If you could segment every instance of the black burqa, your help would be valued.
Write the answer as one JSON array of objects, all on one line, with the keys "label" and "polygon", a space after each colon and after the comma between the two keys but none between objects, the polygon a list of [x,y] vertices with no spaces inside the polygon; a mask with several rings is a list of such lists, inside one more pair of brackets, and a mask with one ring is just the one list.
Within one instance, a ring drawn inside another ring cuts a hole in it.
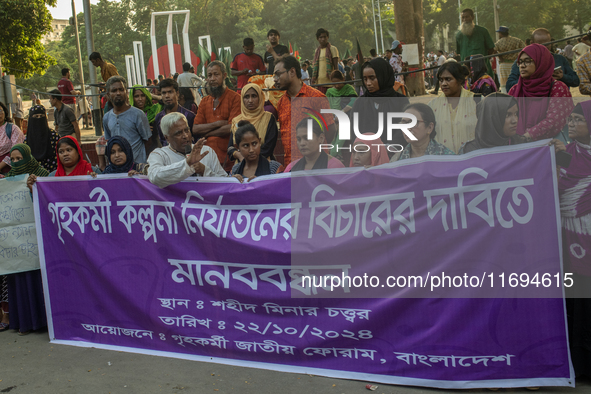
[{"label": "black burqa", "polygon": [[525,142],[525,138],[517,134],[511,137],[505,136],[503,130],[507,113],[510,108],[518,104],[516,99],[511,96],[501,93],[492,93],[477,105],[477,116],[478,120],[475,130],[475,139],[470,141],[465,144],[463,151],[465,153],[480,149],[516,144]]},{"label": "black burqa", "polygon": [[[379,57],[363,64],[361,68],[361,75],[366,68],[372,68],[375,72],[379,87],[379,90],[370,93],[364,81],[364,95],[357,99],[350,113],[352,132],[353,132],[354,123],[353,114],[358,113],[359,120],[358,124],[360,133],[370,133],[374,134],[378,131],[380,118],[381,115],[383,122],[383,130],[381,139],[384,144],[399,144],[403,146],[407,144],[400,129],[393,130],[391,139],[387,139],[387,114],[395,112],[404,112],[404,108],[410,103],[409,99],[405,96],[394,91],[393,87],[395,83],[395,75],[393,70],[389,63],[384,59]],[[400,119],[395,117],[392,123],[399,123]]]},{"label": "black burqa", "polygon": [[[56,155],[51,143],[52,130],[49,127],[45,107],[41,105],[34,105],[29,111],[27,131],[27,139],[26,143],[30,147],[32,156],[38,161],[40,162]],[[34,117],[34,115],[42,115],[41,119]]]}]

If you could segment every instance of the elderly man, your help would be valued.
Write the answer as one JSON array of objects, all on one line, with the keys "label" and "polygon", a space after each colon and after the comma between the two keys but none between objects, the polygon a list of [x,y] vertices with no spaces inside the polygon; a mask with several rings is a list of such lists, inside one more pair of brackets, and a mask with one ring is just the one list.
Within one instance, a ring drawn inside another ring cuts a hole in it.
[{"label": "elderly man", "polygon": [[232,163],[227,159],[227,149],[231,132],[231,125],[233,118],[241,114],[241,99],[240,95],[226,87],[225,82],[227,75],[225,64],[217,60],[207,64],[207,80],[210,90],[210,95],[205,97],[202,101],[197,113],[192,131],[196,138],[206,138],[208,142],[215,152],[220,163],[226,162],[225,170],[230,171],[232,167]]},{"label": "elderly man", "polygon": [[168,143],[164,148],[157,148],[150,155],[148,159],[148,175],[150,182],[161,188],[180,182],[191,176],[218,177],[226,177],[227,173],[222,168],[213,150],[209,146],[204,146],[205,138],[198,140],[196,144],[192,145],[192,134],[185,116],[178,112],[172,112],[163,117],[161,123],[161,129]]},{"label": "elderly man", "polygon": [[[494,43],[487,29],[483,27],[479,26],[474,23],[474,13],[472,9],[464,9],[461,13],[461,18],[462,24],[459,31],[456,34],[456,48],[459,53],[462,60],[469,58],[470,56],[478,54],[483,55],[489,55],[493,53],[494,49]],[[491,66],[488,58],[485,62],[487,67],[488,74],[493,75]]]},{"label": "elderly man", "polygon": [[[555,70],[552,76],[555,80],[559,80],[566,84],[569,88],[574,87],[578,87],[580,83],[579,78],[570,65],[566,58],[561,55],[554,53],[549,49],[554,58],[555,68],[560,67],[562,69]],[[543,45],[553,40],[552,39],[550,32],[544,28],[538,28],[532,34],[531,42]],[[511,73],[507,81],[506,88],[508,92],[519,80],[520,72],[516,60],[512,66]]]}]

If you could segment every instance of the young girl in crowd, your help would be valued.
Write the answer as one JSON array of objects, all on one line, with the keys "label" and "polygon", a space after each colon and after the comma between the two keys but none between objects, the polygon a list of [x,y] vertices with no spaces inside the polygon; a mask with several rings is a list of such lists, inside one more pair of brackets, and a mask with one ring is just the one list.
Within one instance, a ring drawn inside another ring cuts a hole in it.
[{"label": "young girl in crowd", "polygon": [[[358,138],[354,142],[350,162],[350,167],[371,167],[381,165],[389,162],[386,146],[380,145]],[[370,133],[366,133],[363,135],[371,136],[375,134]]]},{"label": "young girl in crowd", "polygon": [[282,168],[281,164],[275,161],[266,159],[261,153],[261,149],[262,141],[254,125],[243,120],[238,123],[238,128],[233,136],[236,143],[236,147],[243,158],[243,160],[233,166],[230,174],[235,177],[242,183],[246,179],[249,181],[256,177],[273,174],[281,172]]},{"label": "young girl in crowd", "polygon": [[130,176],[140,174],[147,175],[147,164],[134,162],[133,150],[129,142],[123,136],[113,136],[108,141],[103,151],[100,147],[97,147],[97,154],[99,161],[99,167],[103,174],[126,173]]},{"label": "young girl in crowd", "polygon": [[[315,121],[310,118],[305,118],[296,125],[296,141],[298,149],[303,156],[303,158],[291,162],[284,171],[287,172],[316,169],[339,168],[344,168],[344,165],[337,159],[320,150],[320,144],[325,143],[325,136],[323,131],[320,126]],[[311,139],[307,139],[308,122],[310,121],[312,125],[313,134]]]}]

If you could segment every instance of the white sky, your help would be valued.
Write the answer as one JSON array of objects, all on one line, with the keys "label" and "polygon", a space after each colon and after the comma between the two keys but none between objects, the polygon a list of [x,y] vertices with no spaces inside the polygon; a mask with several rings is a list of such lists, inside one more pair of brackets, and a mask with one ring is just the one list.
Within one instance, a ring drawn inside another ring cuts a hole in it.
[{"label": "white sky", "polygon": [[[57,0],[57,7],[53,8],[49,8],[51,14],[54,19],[67,19],[72,16],[71,0]],[[83,12],[83,0],[75,0],[76,10],[77,13]],[[90,0],[90,4],[97,4],[99,0]]]}]

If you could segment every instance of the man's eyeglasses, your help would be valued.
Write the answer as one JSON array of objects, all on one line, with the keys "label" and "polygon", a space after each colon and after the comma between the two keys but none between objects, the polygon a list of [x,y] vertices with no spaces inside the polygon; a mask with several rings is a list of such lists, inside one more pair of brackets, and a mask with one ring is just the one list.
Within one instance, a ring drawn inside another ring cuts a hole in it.
[{"label": "man's eyeglasses", "polygon": [[578,125],[580,125],[586,123],[586,120],[583,118],[576,117],[570,116],[566,118],[568,124],[572,122]]},{"label": "man's eyeglasses", "polygon": [[530,58],[526,58],[528,59],[521,59],[517,61],[518,66],[522,66],[523,64],[526,68],[527,67],[532,64],[535,64],[534,60]]},{"label": "man's eyeglasses", "polygon": [[283,74],[289,71],[287,71],[287,70],[285,71],[278,71],[273,74],[273,78],[278,78]]}]

